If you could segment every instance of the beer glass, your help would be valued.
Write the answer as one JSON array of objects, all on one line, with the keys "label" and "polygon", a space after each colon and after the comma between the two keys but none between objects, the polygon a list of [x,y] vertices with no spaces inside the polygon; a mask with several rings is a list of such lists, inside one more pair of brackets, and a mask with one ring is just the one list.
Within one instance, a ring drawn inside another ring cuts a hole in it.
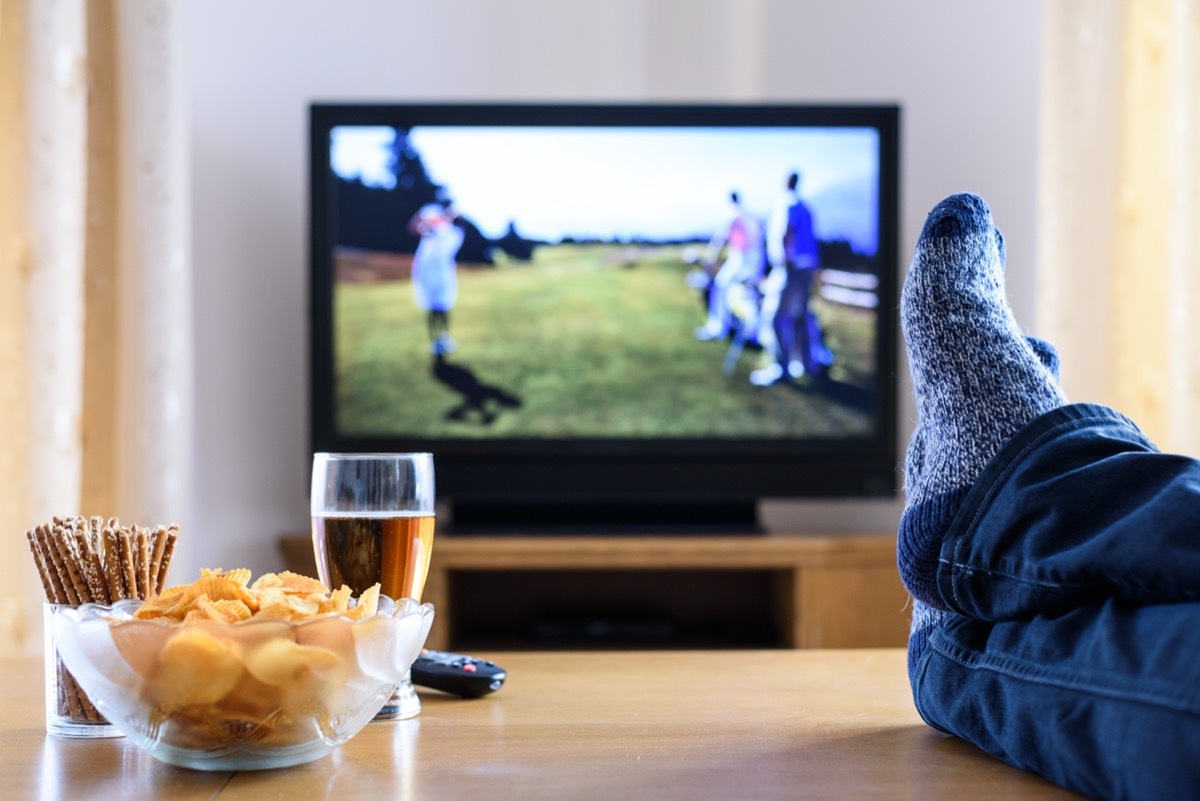
[{"label": "beer glass", "polygon": [[[311,514],[314,550],[320,579],[332,590],[347,584],[356,596],[378,582],[382,593],[398,600],[407,597],[419,601],[427,576],[434,534],[435,495],[433,462],[431,453],[357,454],[315,453],[313,463],[311,491]],[[408,675],[374,719],[395,720],[416,716],[420,711],[420,702]]]}]

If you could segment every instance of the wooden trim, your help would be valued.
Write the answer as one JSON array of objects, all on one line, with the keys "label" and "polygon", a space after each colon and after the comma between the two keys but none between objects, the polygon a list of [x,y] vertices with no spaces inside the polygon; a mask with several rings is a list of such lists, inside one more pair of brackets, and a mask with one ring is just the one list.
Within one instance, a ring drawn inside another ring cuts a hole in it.
[{"label": "wooden trim", "polygon": [[824,536],[794,535],[696,537],[626,536],[600,537],[458,536],[451,535],[438,538],[432,560],[437,569],[506,569],[689,568],[766,569],[804,566],[895,565],[895,541],[892,535],[842,535]]}]

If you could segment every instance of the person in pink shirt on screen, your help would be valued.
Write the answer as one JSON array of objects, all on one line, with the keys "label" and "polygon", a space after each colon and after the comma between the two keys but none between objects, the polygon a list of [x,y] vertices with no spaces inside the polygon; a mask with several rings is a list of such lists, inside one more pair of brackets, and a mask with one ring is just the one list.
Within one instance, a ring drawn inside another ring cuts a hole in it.
[{"label": "person in pink shirt on screen", "polygon": [[757,281],[763,267],[763,231],[761,223],[745,209],[737,192],[731,192],[730,197],[730,216],[728,221],[720,227],[710,242],[705,260],[706,266],[715,264],[724,248],[725,259],[712,281],[708,297],[708,314],[706,323],[695,331],[696,338],[703,341],[723,338],[729,335],[733,326],[733,316],[729,303],[729,291],[736,283]]}]

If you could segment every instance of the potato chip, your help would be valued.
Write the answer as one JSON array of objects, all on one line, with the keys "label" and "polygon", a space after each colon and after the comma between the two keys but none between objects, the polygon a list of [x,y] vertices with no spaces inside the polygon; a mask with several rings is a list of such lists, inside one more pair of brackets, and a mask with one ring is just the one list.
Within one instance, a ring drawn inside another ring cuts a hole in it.
[{"label": "potato chip", "polygon": [[363,593],[354,607],[350,605],[352,591],[345,585],[332,592],[318,580],[288,571],[264,574],[250,585],[251,572],[244,567],[236,570],[202,569],[200,578],[190,584],[171,587],[144,603],[134,616],[139,619],[165,618],[176,621],[194,622],[207,620],[230,623],[256,618],[295,621],[327,614],[338,614],[357,620],[377,614],[380,587],[378,583]]},{"label": "potato chip", "polygon": [[294,611],[290,605],[284,599],[263,604],[258,611],[254,613],[253,617],[257,620],[269,620],[292,621],[294,618]]},{"label": "potato chip", "polygon": [[229,571],[214,571],[215,574],[222,576],[237,584],[244,587],[248,585],[252,574],[248,568],[240,568]]},{"label": "potato chip", "polygon": [[166,588],[154,598],[145,603],[163,602],[175,599],[185,594],[188,590],[188,585],[177,585]]},{"label": "potato chip", "polygon": [[349,587],[343,584],[339,589],[332,592],[330,596],[330,604],[334,612],[340,613],[345,613],[349,605],[349,601],[351,596],[351,591]]},{"label": "potato chip", "polygon": [[362,620],[374,616],[377,612],[380,593],[380,584],[376,583],[361,594],[358,600],[357,605],[347,610],[345,614],[352,619],[357,620]]},{"label": "potato chip", "polygon": [[320,675],[341,668],[343,659],[329,649],[313,646],[301,645],[291,640],[275,639],[267,642],[249,654],[245,662],[246,669],[258,680],[268,685],[293,687],[305,681],[309,673]]},{"label": "potato chip", "polygon": [[180,585],[167,588],[161,593],[145,601],[135,614],[135,618],[145,619],[162,616],[171,616],[171,612],[180,604],[181,600],[186,600],[187,585]]},{"label": "potato chip", "polygon": [[224,599],[213,601],[202,595],[197,601],[197,609],[213,620],[221,620],[228,623],[232,623],[248,619],[252,616],[253,612],[245,603],[236,599]]},{"label": "potato chip", "polygon": [[165,643],[160,654],[156,679],[151,685],[156,693],[155,702],[179,706],[216,703],[233,689],[245,669],[241,655],[232,643],[220,640],[200,627],[182,629]]},{"label": "potato chip", "polygon": [[243,585],[223,576],[215,575],[202,576],[202,577],[191,585],[193,593],[197,596],[204,595],[213,601],[230,599],[241,601],[252,609],[257,607],[257,599],[254,594]]},{"label": "potato chip", "polygon": [[323,583],[316,579],[287,571],[279,573],[271,573],[265,574],[255,581],[251,588],[253,590],[258,590],[270,588],[279,588],[290,594],[308,595],[321,594],[328,594],[329,590]]},{"label": "potato chip", "polygon": [[266,573],[256,579],[250,587],[251,591],[258,593],[273,589],[282,590],[282,582],[277,573]]}]

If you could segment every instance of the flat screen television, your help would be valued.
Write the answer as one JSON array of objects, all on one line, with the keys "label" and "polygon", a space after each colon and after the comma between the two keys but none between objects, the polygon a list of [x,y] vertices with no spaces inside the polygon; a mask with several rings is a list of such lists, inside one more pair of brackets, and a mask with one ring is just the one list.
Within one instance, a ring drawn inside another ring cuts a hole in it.
[{"label": "flat screen television", "polygon": [[896,492],[896,321],[899,109],[895,106],[658,104],[317,104],[311,105],[311,435],[313,451],[429,451],[434,454],[438,492],[455,530],[754,531],[761,498],[883,497]]}]

